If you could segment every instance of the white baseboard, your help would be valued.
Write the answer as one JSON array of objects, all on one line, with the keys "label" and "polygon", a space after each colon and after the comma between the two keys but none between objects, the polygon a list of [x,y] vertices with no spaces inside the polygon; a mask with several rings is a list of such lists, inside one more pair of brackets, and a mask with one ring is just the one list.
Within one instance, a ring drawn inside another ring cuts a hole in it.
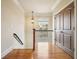
[{"label": "white baseboard", "polygon": [[2,58],[8,54],[8,53],[12,51],[14,46],[12,46],[6,50],[2,53],[1,54],[1,58]]}]

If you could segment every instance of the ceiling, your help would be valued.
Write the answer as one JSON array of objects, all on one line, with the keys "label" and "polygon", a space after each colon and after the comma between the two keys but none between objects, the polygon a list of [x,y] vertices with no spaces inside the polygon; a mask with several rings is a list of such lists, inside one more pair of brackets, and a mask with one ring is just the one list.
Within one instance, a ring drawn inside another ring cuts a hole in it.
[{"label": "ceiling", "polygon": [[34,12],[39,13],[50,13],[55,6],[56,8],[56,4],[57,4],[62,0],[18,0],[18,1],[21,5],[26,13],[34,11]]}]

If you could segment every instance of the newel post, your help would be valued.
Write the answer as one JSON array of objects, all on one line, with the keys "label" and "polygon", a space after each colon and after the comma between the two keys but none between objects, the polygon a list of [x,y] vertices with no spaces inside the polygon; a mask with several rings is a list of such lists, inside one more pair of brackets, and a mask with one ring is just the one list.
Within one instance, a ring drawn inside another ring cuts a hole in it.
[{"label": "newel post", "polygon": [[33,29],[33,50],[35,50],[35,29]]}]

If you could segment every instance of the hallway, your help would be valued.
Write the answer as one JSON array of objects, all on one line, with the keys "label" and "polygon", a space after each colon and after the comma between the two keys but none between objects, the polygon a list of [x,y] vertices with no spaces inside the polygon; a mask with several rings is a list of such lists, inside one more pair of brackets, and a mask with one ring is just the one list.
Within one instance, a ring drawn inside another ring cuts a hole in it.
[{"label": "hallway", "polygon": [[75,46],[76,40],[76,0],[1,0],[1,58],[4,59],[75,59],[76,51],[76,44]]},{"label": "hallway", "polygon": [[23,49],[24,50],[19,49],[15,49],[2,59],[74,59],[62,50],[56,46],[46,42],[41,42],[43,43],[38,43],[38,49],[37,49],[34,51],[27,49],[29,50]]}]

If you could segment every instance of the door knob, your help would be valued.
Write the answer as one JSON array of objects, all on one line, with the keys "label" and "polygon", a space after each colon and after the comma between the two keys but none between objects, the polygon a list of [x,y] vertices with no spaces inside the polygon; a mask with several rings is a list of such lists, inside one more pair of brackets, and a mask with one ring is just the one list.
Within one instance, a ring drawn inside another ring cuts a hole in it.
[{"label": "door knob", "polygon": [[63,33],[65,32],[61,31],[59,32]]}]

